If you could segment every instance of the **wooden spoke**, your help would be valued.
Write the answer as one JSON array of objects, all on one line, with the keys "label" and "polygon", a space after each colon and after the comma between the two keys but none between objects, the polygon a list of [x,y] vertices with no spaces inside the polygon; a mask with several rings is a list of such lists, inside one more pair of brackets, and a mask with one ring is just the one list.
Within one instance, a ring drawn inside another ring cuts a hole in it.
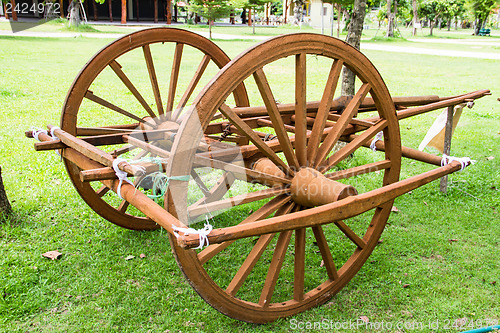
[{"label": "wooden spoke", "polygon": [[142,47],[151,83],[153,91],[158,112],[159,115],[163,115],[164,111],[161,97],[157,78],[150,49],[149,44],[147,44]]},{"label": "wooden spoke", "polygon": [[306,117],[307,113],[306,104],[306,56],[305,52],[300,54],[296,55],[295,70],[295,134],[296,132],[295,146],[297,159],[300,166],[307,166],[307,121]]},{"label": "wooden spoke", "polygon": [[258,148],[262,151],[262,153],[277,165],[282,167],[284,172],[289,175],[293,176],[295,174],[288,165],[282,160],[279,157],[252,129],[252,128],[234,113],[229,106],[223,104],[220,108],[221,113],[236,127]]},{"label": "wooden spoke", "polygon": [[159,122],[151,108],[148,104],[143,97],[122,70],[120,65],[116,60],[112,60],[109,65],[115,73],[139,102],[152,118]]},{"label": "wooden spoke", "polygon": [[247,193],[240,195],[202,205],[198,205],[194,207],[188,207],[188,214],[191,216],[198,216],[209,212],[213,212],[231,207],[248,203],[276,196],[285,193],[289,192],[289,188],[271,188],[259,191]]},{"label": "wooden spoke", "polygon": [[177,43],[175,49],[174,57],[169,85],[168,95],[166,109],[166,113],[173,111],[173,107],[178,80],[181,62],[182,58],[183,48],[184,44],[180,43]]},{"label": "wooden spoke", "polygon": [[318,246],[323,260],[323,262],[330,280],[334,280],[338,279],[338,273],[335,265],[323,231],[323,228],[320,226],[313,226],[312,229]]},{"label": "wooden spoke", "polygon": [[125,201],[127,200],[122,200],[122,201],[119,206],[118,209],[120,212],[125,213],[127,209],[129,206],[129,202]]},{"label": "wooden spoke", "polygon": [[196,184],[203,194],[205,198],[209,196],[210,195],[210,191],[206,186],[196,171],[194,169],[192,170],[191,171],[191,175]]},{"label": "wooden spoke", "polygon": [[[262,235],[252,249],[242,265],[226,289],[226,292],[234,296],[240,288],[246,279],[253,269],[265,250],[268,246],[272,239],[274,238],[275,234],[268,234],[266,235]],[[276,212],[275,216],[286,214],[290,212],[294,205],[293,203],[289,203],[283,206]]]},{"label": "wooden spoke", "polygon": [[322,168],[321,172],[325,172],[342,160],[348,156],[365,143],[369,140],[373,138],[377,133],[387,127],[388,124],[386,120],[381,120],[360,135],[354,140],[349,143],[327,159],[325,163],[327,168]]},{"label": "wooden spoke", "polygon": [[[235,179],[234,175],[230,172],[226,172],[221,178],[218,182],[216,186],[195,203],[191,207],[195,207],[202,204],[206,204],[218,200],[223,197],[233,183]],[[200,179],[201,184],[199,184],[197,178],[193,177],[197,183],[200,189],[202,185],[205,189],[207,189]]]},{"label": "wooden spoke", "polygon": [[358,91],[354,97],[349,103],[346,108],[343,112],[341,116],[335,124],[329,131],[326,137],[323,142],[319,148],[317,153],[315,157],[314,167],[317,168],[324,160],[331,151],[344,131],[351,121],[356,114],[359,106],[371,88],[370,84],[364,83]]},{"label": "wooden spoke", "polygon": [[294,231],[291,230],[280,233],[270,265],[268,272],[260,298],[258,304],[263,307],[266,307],[270,305],[272,296],[278,279],[281,268],[285,258],[286,252],[293,232]]},{"label": "wooden spoke", "polygon": [[115,126],[93,127],[76,127],[76,136],[91,136],[102,135],[115,134],[121,132],[133,132],[139,127],[139,123],[132,124],[120,125]]},{"label": "wooden spoke", "polygon": [[211,59],[211,57],[207,54],[205,54],[196,71],[181,99],[176,109],[173,114],[172,119],[177,120],[182,110],[186,105],[189,99],[200,80],[204,73]]},{"label": "wooden spoke", "polygon": [[319,107],[313,127],[311,136],[308,143],[307,153],[308,161],[313,161],[320,143],[321,138],[330,109],[337,85],[340,74],[343,66],[343,61],[338,59],[333,62],[330,70],[327,81]]},{"label": "wooden spoke", "polygon": [[306,232],[306,228],[295,229],[295,251],[294,274],[294,301],[302,301],[304,297],[305,260],[305,254]]},{"label": "wooden spoke", "polygon": [[105,107],[121,114],[137,121],[144,123],[145,121],[141,118],[129,112],[124,110],[117,106],[93,94],[93,92],[89,90],[85,95],[86,98],[92,101]]},{"label": "wooden spoke", "polygon": [[240,288],[248,276],[251,272],[257,262],[273,238],[274,238],[275,234],[268,234],[260,236],[257,242],[232,280],[226,289],[226,292],[234,296]]},{"label": "wooden spoke", "polygon": [[269,83],[263,70],[259,69],[254,74],[254,78],[265,105],[269,113],[270,118],[274,125],[274,129],[279,141],[288,164],[298,170],[299,166],[298,162],[293,150],[292,146],[276,103],[271,89]]},{"label": "wooden spoke", "polygon": [[110,189],[106,186],[104,186],[104,185],[100,187],[96,192],[96,193],[99,197],[103,197]]},{"label": "wooden spoke", "polygon": [[366,246],[366,242],[362,239],[350,228],[342,221],[334,221],[335,225],[354,243],[361,249],[362,249]]},{"label": "wooden spoke", "polygon": [[391,161],[387,160],[376,162],[351,168],[330,173],[325,175],[328,178],[332,180],[345,179],[355,176],[368,173],[377,171],[387,169],[391,167]]},{"label": "wooden spoke", "polygon": [[[240,224],[250,223],[267,217],[291,200],[289,196],[285,195],[280,195],[270,201],[264,205],[254,212],[244,220]],[[198,254],[198,258],[202,265],[233,243],[235,241],[230,241],[217,244],[213,244],[204,249]]]}]

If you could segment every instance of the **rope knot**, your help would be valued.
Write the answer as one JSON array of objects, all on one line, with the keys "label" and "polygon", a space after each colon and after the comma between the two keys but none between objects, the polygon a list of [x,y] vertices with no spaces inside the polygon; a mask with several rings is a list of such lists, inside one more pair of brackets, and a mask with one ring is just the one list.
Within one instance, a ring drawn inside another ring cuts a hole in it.
[{"label": "rope knot", "polygon": [[444,166],[454,161],[456,161],[460,163],[461,164],[461,168],[460,171],[463,171],[467,165],[474,164],[477,162],[474,160],[472,160],[468,157],[457,157],[449,156],[445,154],[443,154],[441,161],[441,166]]},{"label": "rope knot", "polygon": [[173,228],[175,237],[178,238],[179,236],[179,232],[182,232],[184,235],[197,234],[199,235],[199,246],[194,249],[201,249],[205,246],[208,246],[209,244],[208,236],[213,229],[212,225],[208,223],[206,223],[202,229],[186,228],[182,228],[175,226],[171,227]]},{"label": "rope knot", "polygon": [[118,179],[119,179],[119,183],[117,189],[117,194],[122,201],[123,199],[121,195],[121,187],[124,181],[132,185],[134,185],[127,177],[128,175],[126,171],[120,170],[118,165],[122,162],[126,162],[126,160],[121,158],[117,158],[113,160],[113,168]]},{"label": "rope knot", "polygon": [[371,148],[373,152],[376,152],[376,142],[383,139],[383,131],[379,131],[381,132],[378,132],[372,141],[370,145],[370,150]]}]

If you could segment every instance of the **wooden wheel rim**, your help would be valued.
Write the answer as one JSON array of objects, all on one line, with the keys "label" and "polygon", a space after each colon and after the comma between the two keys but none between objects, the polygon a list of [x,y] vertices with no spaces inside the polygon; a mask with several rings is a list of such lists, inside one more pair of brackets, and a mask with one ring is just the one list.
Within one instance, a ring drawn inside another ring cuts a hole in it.
[{"label": "wooden wheel rim", "polygon": [[[385,158],[391,161],[391,167],[385,170],[383,185],[391,184],[399,179],[401,159],[401,148],[398,122],[389,92],[379,73],[367,58],[358,51],[340,40],[315,34],[295,34],[279,37],[266,41],[252,48],[232,61],[211,81],[197,97],[192,114],[181,125],[181,133],[174,144],[172,157],[167,173],[176,176],[185,173],[186,164],[191,166],[194,154],[190,156],[183,155],[182,160],[175,157],[177,147],[193,146],[192,136],[181,134],[191,126],[189,122],[201,122],[202,129],[207,126],[212,116],[221,106],[225,99],[237,86],[258,69],[278,59],[301,53],[321,55],[335,59],[340,59],[361,79],[372,84],[372,96],[376,104],[380,116],[387,121],[387,126],[384,130],[384,137],[386,148]],[[272,304],[266,307],[231,296],[218,286],[206,271],[194,250],[186,250],[178,247],[175,238],[170,236],[172,248],[179,266],[194,289],[211,305],[219,311],[236,319],[258,323],[267,322],[298,313],[325,302],[345,286],[360,269],[376,245],[390,213],[393,200],[376,208],[372,221],[364,237],[366,244],[362,250],[358,248],[338,271],[339,277],[333,281],[329,279],[304,295],[304,299],[300,301],[291,300]],[[175,191],[182,191],[183,183],[172,183]],[[311,216],[315,212],[315,208],[308,210]]]},{"label": "wooden wheel rim", "polygon": [[[107,45],[92,57],[77,75],[69,90],[64,103],[61,116],[60,127],[65,131],[76,136],[78,112],[85,94],[93,82],[98,76],[113,60],[130,51],[149,44],[170,42],[184,44],[197,49],[206,55],[220,68],[227,64],[231,59],[216,45],[205,37],[189,31],[175,28],[151,28],[129,34]],[[97,213],[108,221],[125,228],[137,230],[148,230],[160,228],[148,218],[134,216],[120,211],[103,200],[89,184],[81,182],[79,176],[79,169],[73,164],[64,159],[65,166],[68,174],[77,191],[87,204]],[[244,86],[239,86],[234,93],[234,97],[237,104],[243,106],[249,105]]]}]

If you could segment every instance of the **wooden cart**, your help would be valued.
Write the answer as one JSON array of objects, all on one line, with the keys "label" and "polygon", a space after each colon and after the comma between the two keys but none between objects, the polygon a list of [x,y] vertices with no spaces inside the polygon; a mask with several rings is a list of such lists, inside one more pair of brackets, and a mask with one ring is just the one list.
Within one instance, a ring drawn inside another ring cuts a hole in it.
[{"label": "wooden cart", "polygon": [[[199,35],[184,30],[160,28],[140,31],[121,38],[98,52],[84,67],[73,82],[64,104],[60,127],[48,126],[48,131],[28,132],[42,142],[35,143],[35,150],[57,150],[61,155],[70,178],[81,197],[97,214],[121,227],[137,230],[166,229],[177,263],[191,285],[210,305],[230,317],[249,322],[264,323],[295,314],[325,302],[345,286],[361,268],[378,242],[396,197],[466,166],[468,162],[451,161],[401,145],[399,120],[431,111],[473,101],[490,93],[486,90],[444,98],[436,96],[392,97],[378,71],[364,55],[343,41],[318,34],[291,34],[270,39],[251,48],[231,61],[219,47]],[[400,181],[401,156],[437,166],[434,170]],[[354,96],[340,96],[340,78],[343,67],[355,73],[357,90]],[[166,73],[170,76],[167,94],[160,94],[165,83],[158,77]],[[191,74],[182,76],[184,68],[191,68]],[[201,220],[206,227],[194,223]]]}]

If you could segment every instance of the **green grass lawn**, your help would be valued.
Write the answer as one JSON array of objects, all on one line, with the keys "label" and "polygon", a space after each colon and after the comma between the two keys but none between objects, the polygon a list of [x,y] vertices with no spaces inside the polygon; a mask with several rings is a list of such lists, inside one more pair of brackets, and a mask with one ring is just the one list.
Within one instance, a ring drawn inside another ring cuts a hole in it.
[{"label": "green grass lawn", "polygon": [[[484,88],[490,89],[493,95],[477,101],[476,106],[463,114],[452,143],[452,156],[468,156],[477,161],[475,165],[450,176],[451,183],[447,195],[440,194],[437,181],[395,199],[399,213],[392,213],[381,242],[361,270],[346,287],[326,304],[295,316],[264,325],[241,323],[220,314],[201,299],[185,280],[170,252],[166,231],[134,232],[117,227],[96,215],[75,192],[57,155],[52,152],[34,152],[32,140],[24,138],[24,131],[31,127],[58,124],[62,105],[67,91],[77,73],[93,54],[106,44],[106,40],[82,38],[58,39],[0,37],[0,122],[0,163],[7,192],[15,211],[14,219],[0,224],[0,332],[39,332],[203,332],[226,331],[287,332],[300,322],[346,323],[367,315],[371,323],[392,322],[394,328],[381,330],[363,326],[355,330],[342,329],[334,330],[341,332],[391,332],[416,330],[395,328],[397,324],[424,325],[420,332],[440,332],[446,323],[450,327],[460,318],[474,320],[475,329],[490,319],[500,321],[499,291],[500,265],[498,261],[500,225],[500,112],[500,83],[494,73],[499,61],[475,59],[416,55],[370,51],[365,52],[381,73],[392,95],[454,95]],[[435,112],[400,122],[403,145],[416,148],[439,112]],[[232,58],[255,43],[246,41],[216,41]],[[401,179],[432,169],[421,163],[403,160]],[[57,249],[64,255],[55,261],[42,258],[41,253]],[[429,323],[439,323],[440,330],[429,327]],[[457,332],[470,328],[465,326],[451,330]],[[365,159],[365,153],[354,156],[358,159]],[[124,260],[130,254],[136,258]]]}]

